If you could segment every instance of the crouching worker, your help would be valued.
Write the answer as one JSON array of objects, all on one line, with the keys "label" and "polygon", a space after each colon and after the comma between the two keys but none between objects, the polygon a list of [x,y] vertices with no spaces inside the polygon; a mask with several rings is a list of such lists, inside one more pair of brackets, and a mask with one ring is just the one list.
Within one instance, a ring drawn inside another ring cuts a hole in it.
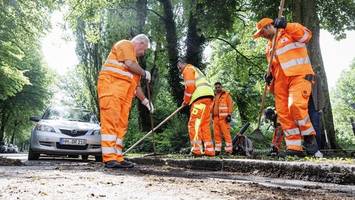
[{"label": "crouching worker", "polygon": [[284,135],[282,129],[281,125],[277,120],[277,115],[274,109],[275,108],[268,107],[264,112],[264,116],[266,120],[271,122],[274,129],[271,147],[270,151],[268,155],[272,156],[276,156],[279,154]]},{"label": "crouching worker", "polygon": [[225,152],[228,154],[232,154],[233,148],[232,144],[232,140],[230,130],[231,115],[233,110],[233,101],[229,92],[223,90],[222,84],[219,82],[214,83],[215,89],[215,96],[213,104],[212,114],[213,118],[213,125],[215,145],[215,151],[216,155],[220,155],[222,148],[222,137],[225,141]]},{"label": "crouching worker", "polygon": [[195,156],[200,156],[204,155],[209,156],[214,156],[215,154],[211,136],[210,127],[210,117],[211,109],[213,101],[214,94],[213,90],[211,86],[202,72],[197,68],[190,64],[187,64],[185,60],[179,58],[177,65],[178,69],[182,74],[184,81],[185,89],[184,94],[183,105],[190,105],[190,116],[188,124],[188,128],[189,136],[192,147],[192,154]]}]

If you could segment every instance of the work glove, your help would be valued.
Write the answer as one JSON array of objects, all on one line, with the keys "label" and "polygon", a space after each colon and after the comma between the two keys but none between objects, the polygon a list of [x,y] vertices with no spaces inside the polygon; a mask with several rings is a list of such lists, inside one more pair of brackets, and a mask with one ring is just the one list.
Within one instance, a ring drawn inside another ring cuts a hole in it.
[{"label": "work glove", "polygon": [[266,85],[270,86],[273,79],[273,77],[271,73],[267,74],[264,75],[264,81],[268,84]]},{"label": "work glove", "polygon": [[226,120],[225,118],[226,122],[230,123],[232,120],[232,119],[231,115],[227,115]]},{"label": "work glove", "polygon": [[287,24],[285,17],[280,17],[282,18],[275,18],[273,24],[274,22],[274,27],[277,28],[284,28],[282,29],[286,28]]},{"label": "work glove", "polygon": [[145,70],[145,74],[144,77],[149,83],[151,80],[151,73],[149,71]]},{"label": "work glove", "polygon": [[152,105],[152,101],[151,103],[146,97],[141,103],[145,106],[146,106],[150,113],[153,114],[155,109],[154,108],[153,103]]}]

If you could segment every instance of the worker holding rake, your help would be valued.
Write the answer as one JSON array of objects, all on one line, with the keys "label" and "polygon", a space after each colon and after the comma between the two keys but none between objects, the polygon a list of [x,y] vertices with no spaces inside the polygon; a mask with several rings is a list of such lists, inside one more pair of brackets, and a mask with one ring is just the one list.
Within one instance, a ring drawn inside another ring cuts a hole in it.
[{"label": "worker holding rake", "polygon": [[184,94],[183,105],[190,105],[190,116],[189,120],[188,125],[189,136],[192,147],[192,154],[195,156],[200,156],[204,155],[209,156],[215,156],[215,153],[211,136],[210,125],[211,114],[211,110],[213,102],[214,92],[211,85],[207,80],[202,72],[197,68],[190,64],[187,64],[185,60],[179,59],[177,66],[179,70],[183,76],[185,88]]},{"label": "worker holding rake", "polygon": [[132,100],[136,95],[140,99],[142,104],[146,106],[148,110],[152,113],[154,108],[150,101],[145,97],[140,85],[141,76],[149,82],[151,78],[150,72],[142,69],[138,64],[137,57],[143,56],[150,44],[149,38],[143,34],[139,34],[131,40],[121,40],[115,43],[104,64],[103,65],[98,78],[98,94],[100,111],[101,133],[101,145],[103,160],[106,168],[130,168],[134,166],[133,163],[126,161],[123,156],[124,138],[127,130],[129,113],[131,108]]},{"label": "worker holding rake", "polygon": [[[271,64],[270,73],[265,74],[265,80],[269,87],[275,98],[275,105],[281,126],[285,136],[286,145],[287,149],[286,154],[291,156],[296,155],[300,156],[304,155],[302,140],[307,147],[305,152],[313,156],[318,150],[315,136],[316,134],[309,117],[308,112],[308,101],[311,94],[312,83],[314,82],[314,73],[311,65],[306,46],[313,35],[310,30],[298,23],[287,23],[284,17],[280,17],[273,20],[269,18],[264,18],[257,23],[257,31],[254,35],[254,39],[260,37],[267,39],[269,43],[266,48],[266,55],[267,59]],[[272,40],[276,37],[274,42]]]}]

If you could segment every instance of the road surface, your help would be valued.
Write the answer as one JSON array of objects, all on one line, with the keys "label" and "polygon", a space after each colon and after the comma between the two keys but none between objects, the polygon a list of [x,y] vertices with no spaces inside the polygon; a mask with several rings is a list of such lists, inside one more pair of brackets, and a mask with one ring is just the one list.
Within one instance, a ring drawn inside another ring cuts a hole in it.
[{"label": "road surface", "polygon": [[127,170],[106,170],[102,164],[93,161],[85,162],[79,159],[53,158],[47,158],[36,161],[26,161],[26,154],[0,154],[4,157],[23,160],[25,166],[0,166],[0,199],[56,199],[60,200],[67,199],[150,199],[158,200],[162,199],[177,200],[186,199],[190,200],[205,199],[294,199],[355,199],[355,186],[347,185],[328,184],[293,180],[276,179],[254,176],[245,176],[241,174],[221,172],[191,171],[184,169],[164,167],[142,166]]}]

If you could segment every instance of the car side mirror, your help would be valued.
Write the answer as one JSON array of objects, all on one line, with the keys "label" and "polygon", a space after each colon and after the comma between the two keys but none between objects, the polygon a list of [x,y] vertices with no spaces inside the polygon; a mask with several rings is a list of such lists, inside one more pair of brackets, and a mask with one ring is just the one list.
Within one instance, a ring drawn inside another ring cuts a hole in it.
[{"label": "car side mirror", "polygon": [[37,122],[41,121],[40,120],[40,117],[36,116],[31,116],[30,119],[30,121]]}]

